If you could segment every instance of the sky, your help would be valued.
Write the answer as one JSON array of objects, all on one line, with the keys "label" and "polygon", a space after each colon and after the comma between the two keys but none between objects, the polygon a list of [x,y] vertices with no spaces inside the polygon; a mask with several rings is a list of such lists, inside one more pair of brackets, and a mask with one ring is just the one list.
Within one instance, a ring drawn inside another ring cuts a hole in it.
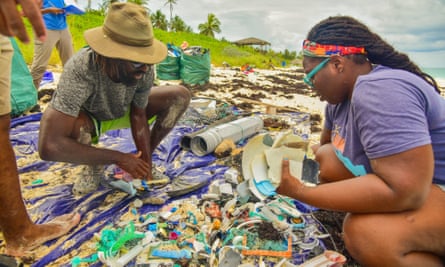
[{"label": "sky", "polygon": [[[445,0],[317,0],[304,1],[300,0],[243,0],[176,0],[177,4],[173,6],[173,16],[179,16],[194,32],[198,32],[198,25],[207,21],[207,14],[214,13],[221,23],[221,33],[215,35],[217,39],[224,38],[229,41],[235,41],[250,37],[260,38],[271,43],[270,48],[276,51],[300,51],[302,42],[313,25],[330,16],[343,15],[352,16],[364,23],[371,29],[399,51],[408,54],[412,60],[420,66],[426,68],[445,68]],[[169,20],[170,14],[169,6],[165,5],[166,0],[148,0],[148,8],[153,12],[160,10]],[[77,0],[80,5],[87,0]]]}]

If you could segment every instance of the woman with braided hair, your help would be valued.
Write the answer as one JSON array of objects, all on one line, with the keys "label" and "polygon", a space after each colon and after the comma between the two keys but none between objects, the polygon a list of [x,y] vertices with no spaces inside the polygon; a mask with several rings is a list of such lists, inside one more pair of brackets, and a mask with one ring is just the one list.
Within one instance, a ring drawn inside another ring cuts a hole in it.
[{"label": "woman with braided hair", "polygon": [[445,266],[445,147],[445,99],[439,94],[439,90],[433,78],[425,73],[404,54],[397,51],[380,37],[354,18],[343,16],[326,18],[312,28],[303,44],[303,65],[306,75],[303,80],[318,93],[321,99],[327,101],[324,129],[321,136],[320,144],[314,147],[316,158],[320,165],[319,184],[313,187],[306,186],[289,173],[289,161],[283,160],[282,181],[276,192],[323,209],[347,212],[343,225],[343,236],[347,250],[355,260],[364,266]]}]

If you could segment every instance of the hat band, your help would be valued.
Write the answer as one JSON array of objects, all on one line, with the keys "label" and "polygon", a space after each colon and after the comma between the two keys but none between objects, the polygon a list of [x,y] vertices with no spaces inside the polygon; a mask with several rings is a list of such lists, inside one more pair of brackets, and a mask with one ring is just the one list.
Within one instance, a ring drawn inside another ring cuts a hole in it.
[{"label": "hat band", "polygon": [[153,38],[145,39],[146,40],[128,38],[128,36],[124,36],[114,32],[111,30],[105,25],[103,27],[103,32],[114,41],[126,45],[134,46],[143,47],[151,46],[153,42]]}]

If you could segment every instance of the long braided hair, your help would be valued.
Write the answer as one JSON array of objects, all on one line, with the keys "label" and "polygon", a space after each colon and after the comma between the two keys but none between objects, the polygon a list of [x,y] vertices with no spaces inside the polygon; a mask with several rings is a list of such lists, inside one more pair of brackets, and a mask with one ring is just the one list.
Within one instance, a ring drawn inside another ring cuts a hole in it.
[{"label": "long braided hair", "polygon": [[321,21],[310,30],[306,39],[321,44],[327,44],[349,46],[364,47],[367,53],[367,58],[371,63],[383,65],[392,68],[406,70],[420,77],[435,88],[438,93],[441,93],[434,78],[420,69],[407,55],[396,50],[378,35],[370,31],[368,27],[354,18],[347,16],[333,16]]},{"label": "long braided hair", "polygon": [[115,82],[120,82],[121,79],[119,66],[121,62],[121,60],[112,58],[105,57],[95,52],[94,55],[95,60],[99,67],[102,72],[106,74],[109,78]]}]

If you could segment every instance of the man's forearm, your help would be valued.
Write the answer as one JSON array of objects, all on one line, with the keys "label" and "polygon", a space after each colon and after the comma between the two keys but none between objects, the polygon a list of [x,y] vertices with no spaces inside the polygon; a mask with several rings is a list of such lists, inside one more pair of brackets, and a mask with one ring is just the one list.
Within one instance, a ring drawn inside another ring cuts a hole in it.
[{"label": "man's forearm", "polygon": [[119,151],[102,148],[91,146],[87,144],[82,144],[72,139],[66,138],[67,139],[56,142],[49,146],[49,150],[45,151],[45,155],[41,155],[42,159],[47,160],[61,162],[66,162],[78,164],[99,165],[113,164],[117,164],[125,154]]},{"label": "man's forearm", "polygon": [[131,116],[131,129],[136,148],[142,153],[141,158],[151,166],[151,157],[150,136],[150,130],[149,126],[147,122],[146,116]]}]

